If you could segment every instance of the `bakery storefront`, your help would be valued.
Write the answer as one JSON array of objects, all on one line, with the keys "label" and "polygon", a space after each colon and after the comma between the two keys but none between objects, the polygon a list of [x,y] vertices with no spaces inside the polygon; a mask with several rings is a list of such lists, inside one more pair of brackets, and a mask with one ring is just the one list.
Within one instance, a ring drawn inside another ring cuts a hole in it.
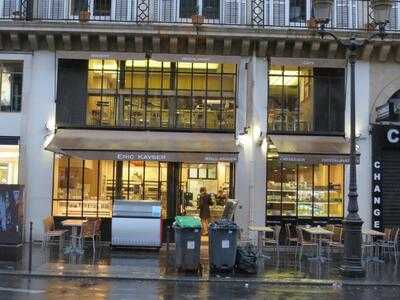
[{"label": "bakery storefront", "polygon": [[[237,159],[236,147],[233,134],[222,134],[142,132],[125,131],[121,132],[98,130],[59,129],[46,149],[55,152],[53,183],[52,215],[60,219],[75,217],[83,218],[92,217],[104,218],[104,239],[108,238],[113,201],[117,199],[132,200],[156,200],[161,202],[161,217],[167,225],[175,216],[180,214],[197,215],[197,198],[200,188],[204,186],[213,197],[222,192],[226,199],[233,197],[234,183],[234,164]],[[212,218],[218,218],[222,214],[224,203],[215,198],[211,210]]]},{"label": "bakery storefront", "polygon": [[349,164],[349,157],[350,145],[344,137],[280,135],[270,135],[267,158],[267,191],[266,214],[267,223],[273,223],[316,224],[340,223],[344,213],[344,202],[345,164]]}]

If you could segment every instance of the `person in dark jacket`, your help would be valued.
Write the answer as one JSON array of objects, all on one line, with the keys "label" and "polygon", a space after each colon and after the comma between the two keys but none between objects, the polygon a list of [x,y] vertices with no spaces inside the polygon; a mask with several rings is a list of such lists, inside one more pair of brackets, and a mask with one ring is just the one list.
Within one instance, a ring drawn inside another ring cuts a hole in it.
[{"label": "person in dark jacket", "polygon": [[212,202],[210,194],[208,194],[206,188],[201,186],[200,190],[200,194],[199,198],[198,207],[200,211],[200,216],[202,224],[202,234],[207,236],[208,232],[208,226],[210,215],[210,205],[212,205]]}]

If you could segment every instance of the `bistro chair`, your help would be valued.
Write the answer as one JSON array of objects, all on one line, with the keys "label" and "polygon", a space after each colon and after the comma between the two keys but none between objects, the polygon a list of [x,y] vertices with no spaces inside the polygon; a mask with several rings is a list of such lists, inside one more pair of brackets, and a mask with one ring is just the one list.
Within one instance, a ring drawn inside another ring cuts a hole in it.
[{"label": "bistro chair", "polygon": [[291,246],[289,245],[294,244],[296,246],[298,242],[298,237],[292,234],[292,233],[289,222],[285,224],[286,236],[286,240],[287,246]]},{"label": "bistro chair", "polygon": [[304,240],[304,237],[302,228],[298,226],[296,228],[298,239],[296,246],[296,256],[297,258],[298,249],[300,246],[299,259],[301,259],[303,252],[303,248],[306,247],[313,248],[316,254],[318,246],[318,245],[316,242],[312,241],[308,241]]},{"label": "bistro chair", "polygon": [[[333,226],[329,228],[333,228],[332,229],[333,234],[331,237],[329,241],[325,242],[327,246],[328,250],[328,256],[330,256],[332,251],[332,248],[341,250],[344,249],[343,238],[343,228],[338,226]],[[328,227],[327,225],[327,228],[329,231]]]},{"label": "bistro chair", "polygon": [[265,238],[263,239],[263,243],[265,246],[272,245],[279,256],[279,239],[281,228],[281,226],[277,225],[275,225],[274,228],[273,237],[271,238]]},{"label": "bistro chair", "polygon": [[43,220],[43,224],[44,232],[42,242],[42,246],[45,247],[52,239],[57,238],[58,238],[59,245],[60,249],[62,249],[64,244],[66,234],[69,230],[57,230],[55,229],[54,220],[52,216],[49,216],[44,219]]},{"label": "bistro chair", "polygon": [[80,235],[78,237],[79,245],[80,249],[83,249],[83,246],[86,239],[91,239],[92,241],[93,252],[95,252],[96,246],[96,229],[98,225],[97,224],[99,223],[97,219],[93,220],[89,220],[82,224],[81,229]]},{"label": "bistro chair", "polygon": [[[398,244],[399,240],[400,228],[396,228],[398,229],[393,229],[392,228],[391,233],[389,236],[389,240],[384,240],[377,244],[382,250],[383,254],[384,254],[391,251],[392,250],[393,252],[396,264],[397,264],[397,258],[399,246]],[[386,229],[385,232],[386,234]]]}]

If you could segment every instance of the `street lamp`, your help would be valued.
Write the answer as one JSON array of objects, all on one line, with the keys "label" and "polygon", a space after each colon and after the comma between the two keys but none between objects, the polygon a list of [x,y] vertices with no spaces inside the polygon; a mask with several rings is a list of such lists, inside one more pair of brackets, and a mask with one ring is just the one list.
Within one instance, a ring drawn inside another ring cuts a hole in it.
[{"label": "street lamp", "polygon": [[378,37],[383,40],[386,37],[385,28],[388,23],[390,12],[392,5],[392,0],[371,0],[370,5],[373,15],[374,24],[378,27],[378,31],[367,38],[362,40],[357,40],[353,34],[348,40],[343,40],[339,38],[334,34],[326,30],[326,26],[330,20],[334,0],[312,0],[315,18],[319,27],[317,32],[321,37],[330,36],[346,51],[347,59],[350,66],[350,82],[351,86],[350,109],[350,137],[351,141],[350,158],[350,173],[347,216],[343,219],[344,235],[344,260],[341,269],[344,276],[359,277],[365,276],[365,271],[361,263],[362,226],[363,222],[358,213],[358,201],[356,173],[356,147],[355,124],[355,64],[357,56],[357,52],[373,39]]}]

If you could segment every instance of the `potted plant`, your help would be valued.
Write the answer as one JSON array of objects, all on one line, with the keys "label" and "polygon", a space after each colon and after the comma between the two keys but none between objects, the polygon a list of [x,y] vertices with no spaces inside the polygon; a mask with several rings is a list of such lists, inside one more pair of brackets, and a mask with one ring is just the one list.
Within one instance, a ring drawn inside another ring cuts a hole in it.
[{"label": "potted plant", "polygon": [[314,18],[316,17],[312,17],[308,20],[307,21],[307,27],[310,29],[318,29],[318,23],[316,19]]},{"label": "potted plant", "polygon": [[204,16],[200,15],[199,12],[199,8],[196,4],[193,9],[193,15],[191,16],[192,22],[192,24],[196,25],[200,25],[204,23]]},{"label": "potted plant", "polygon": [[81,8],[80,7],[79,18],[80,22],[86,22],[90,20],[90,12],[89,10],[87,1],[84,1]]}]

